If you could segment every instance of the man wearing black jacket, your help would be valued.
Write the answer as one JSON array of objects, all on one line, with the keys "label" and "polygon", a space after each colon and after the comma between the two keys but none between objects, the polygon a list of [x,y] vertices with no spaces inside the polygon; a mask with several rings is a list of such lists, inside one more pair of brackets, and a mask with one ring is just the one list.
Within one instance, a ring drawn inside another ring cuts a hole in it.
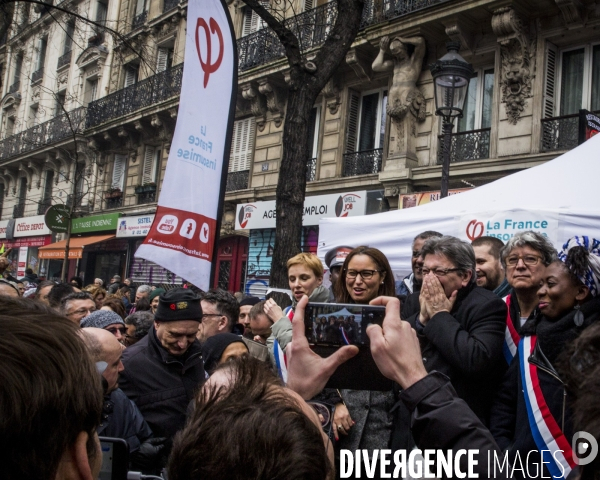
[{"label": "man wearing black jacket", "polygon": [[196,338],[199,322],[203,321],[199,297],[191,290],[173,289],[161,296],[155,316],[155,322],[148,335],[134,345],[126,349],[123,355],[124,371],[120,373],[119,382],[121,388],[129,398],[135,402],[145,419],[156,436],[170,438],[185,424],[187,408],[197,389],[205,381],[205,375],[200,344]]},{"label": "man wearing black jacket", "polygon": [[[454,237],[445,236],[428,240],[422,249],[423,265],[423,284],[419,298],[420,310],[406,320],[416,331],[421,347],[424,365],[428,372],[437,371],[447,376],[450,380],[459,397],[463,399],[485,425],[489,420],[490,410],[496,390],[501,381],[505,366],[502,355],[506,309],[504,302],[492,292],[475,285],[475,255],[470,245]],[[399,402],[394,408],[395,423],[391,441],[392,449],[411,449],[414,444],[408,433],[410,418],[403,404]]]}]

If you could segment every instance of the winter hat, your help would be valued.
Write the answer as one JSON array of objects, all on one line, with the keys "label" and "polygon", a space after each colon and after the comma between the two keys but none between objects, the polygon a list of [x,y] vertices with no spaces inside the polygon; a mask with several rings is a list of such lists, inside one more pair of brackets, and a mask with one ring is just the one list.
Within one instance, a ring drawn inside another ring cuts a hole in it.
[{"label": "winter hat", "polygon": [[121,324],[125,325],[123,319],[116,313],[112,311],[106,310],[98,310],[93,312],[89,315],[81,320],[80,323],[81,328],[93,327],[103,329],[108,326],[114,324]]},{"label": "winter hat", "polygon": [[210,374],[217,367],[225,349],[232,344],[238,342],[245,344],[241,336],[230,333],[219,333],[208,338],[202,345],[202,355],[204,362],[204,369]]},{"label": "winter hat", "polygon": [[344,246],[340,246],[329,250],[325,256],[325,262],[329,270],[334,267],[342,266],[345,260],[348,255],[355,247]]},{"label": "winter hat", "polygon": [[257,297],[252,296],[244,298],[239,302],[239,306],[253,306],[260,302],[261,300]]},{"label": "winter hat", "polygon": [[155,314],[155,320],[163,322],[186,320],[194,320],[200,322],[202,319],[202,311],[200,303],[201,298],[189,289],[178,288],[170,290],[159,297],[159,304]]},{"label": "winter hat", "polygon": [[154,298],[158,296],[164,295],[166,292],[166,290],[162,288],[157,288],[153,290],[152,290],[148,297],[148,301],[151,303]]}]

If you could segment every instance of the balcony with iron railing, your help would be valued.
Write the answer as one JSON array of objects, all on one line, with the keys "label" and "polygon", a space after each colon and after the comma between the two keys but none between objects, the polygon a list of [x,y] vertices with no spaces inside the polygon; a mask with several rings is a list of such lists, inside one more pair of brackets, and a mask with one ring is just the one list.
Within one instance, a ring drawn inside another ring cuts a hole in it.
[{"label": "balcony with iron railing", "polygon": [[[323,43],[334,25],[337,17],[337,2],[329,2],[320,6],[285,20],[284,25],[290,29],[300,41],[301,50],[305,51]],[[239,71],[244,71],[284,57],[284,48],[273,30],[267,27],[237,40]],[[440,4],[448,2],[453,0],[366,0],[361,21],[361,29],[379,23],[397,18]]]},{"label": "balcony with iron railing", "polygon": [[85,108],[81,107],[67,113],[63,113],[48,121],[32,127],[19,133],[6,138],[0,142],[0,160],[4,160],[15,156],[42,148],[53,144],[59,141],[73,136],[73,134],[82,134],[85,121]]},{"label": "balcony with iron railing", "polygon": [[[489,158],[490,146],[490,128],[454,133],[451,134],[451,152],[450,163],[471,161]],[[439,134],[438,138],[440,147],[438,150],[437,162],[440,166],[443,162],[443,136]]]},{"label": "balcony with iron railing", "polygon": [[579,113],[555,117],[541,119],[541,143],[540,150],[543,152],[569,150],[578,146],[579,134]]},{"label": "balcony with iron railing", "polygon": [[309,182],[316,180],[317,160],[317,158],[312,158],[307,161],[306,181]]},{"label": "balcony with iron railing", "polygon": [[242,171],[230,172],[227,175],[226,192],[228,192],[247,189],[249,186],[249,170]]},{"label": "balcony with iron railing", "polygon": [[147,19],[148,15],[148,11],[145,11],[135,16],[132,21],[132,29],[135,29],[139,27],[145,23]]},{"label": "balcony with iron railing", "polygon": [[372,150],[368,150],[344,154],[343,159],[343,165],[342,176],[347,177],[371,174],[376,174],[380,172],[382,167],[382,157],[383,149],[374,149]]},{"label": "balcony with iron railing", "polygon": [[180,1],[181,0],[164,0],[163,9],[163,13],[165,13],[175,8],[176,8]]},{"label": "balcony with iron railing", "polygon": [[105,209],[113,209],[122,207],[123,203],[123,197],[122,195],[120,196],[105,197]]},{"label": "balcony with iron railing", "polygon": [[[334,24],[337,16],[337,3],[330,2],[285,20],[284,25],[292,31],[299,40],[301,49],[305,51],[323,43]],[[237,42],[239,66],[240,72],[282,57],[285,53],[283,46],[274,31],[268,27],[241,38]]]},{"label": "balcony with iron railing", "polygon": [[92,128],[114,119],[130,114],[146,107],[152,106],[176,96],[180,95],[183,67],[183,63],[147,78],[135,84],[120,90],[93,102],[88,105],[88,110],[86,128]]},{"label": "balcony with iron railing", "polygon": [[45,69],[41,68],[40,69],[32,73],[31,78],[31,84],[34,84],[39,81],[43,78],[44,70]]},{"label": "balcony with iron railing", "polygon": [[46,198],[41,201],[38,205],[38,207],[37,211],[38,215],[44,215],[45,213],[51,205],[52,203],[50,198]]},{"label": "balcony with iron railing", "polygon": [[61,55],[58,59],[57,66],[57,70],[65,66],[70,64],[72,55],[72,51],[71,50]]},{"label": "balcony with iron railing", "polygon": [[14,219],[24,217],[25,205],[24,203],[20,203],[13,206],[13,217]]}]

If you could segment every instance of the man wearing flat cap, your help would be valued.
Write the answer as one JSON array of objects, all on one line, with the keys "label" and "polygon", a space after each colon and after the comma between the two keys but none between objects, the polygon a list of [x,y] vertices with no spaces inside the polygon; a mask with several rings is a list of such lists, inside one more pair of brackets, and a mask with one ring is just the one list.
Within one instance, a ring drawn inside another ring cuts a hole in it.
[{"label": "man wearing flat cap", "polygon": [[341,246],[330,249],[325,256],[325,262],[329,271],[331,285],[330,288],[329,303],[335,303],[335,298],[334,285],[337,283],[342,267],[347,256],[355,247]]},{"label": "man wearing flat cap", "polygon": [[128,397],[135,402],[147,422],[156,436],[171,439],[178,430],[185,424],[187,408],[199,386],[205,381],[205,375],[200,344],[196,338],[199,324],[202,319],[202,311],[199,296],[189,289],[173,289],[161,295],[155,315],[155,321],[147,336],[124,351],[122,359],[125,369],[120,375],[119,385]]}]

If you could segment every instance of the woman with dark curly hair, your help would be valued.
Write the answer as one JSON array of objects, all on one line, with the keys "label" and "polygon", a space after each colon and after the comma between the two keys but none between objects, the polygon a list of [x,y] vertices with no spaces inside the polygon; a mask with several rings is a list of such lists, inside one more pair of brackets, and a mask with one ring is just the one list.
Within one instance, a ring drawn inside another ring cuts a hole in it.
[{"label": "woman with dark curly hair", "polygon": [[532,468],[543,469],[545,476],[551,475],[556,478],[566,478],[575,465],[571,448],[573,433],[568,395],[564,383],[556,369],[559,356],[567,344],[577,339],[583,330],[600,319],[600,244],[598,240],[584,236],[572,238],[565,244],[556,261],[547,266],[537,293],[539,313],[524,324],[521,331],[523,337],[519,344],[517,352],[507,372],[493,408],[490,429],[501,449],[508,449],[509,461],[518,463],[517,455],[524,463],[525,457]]}]

